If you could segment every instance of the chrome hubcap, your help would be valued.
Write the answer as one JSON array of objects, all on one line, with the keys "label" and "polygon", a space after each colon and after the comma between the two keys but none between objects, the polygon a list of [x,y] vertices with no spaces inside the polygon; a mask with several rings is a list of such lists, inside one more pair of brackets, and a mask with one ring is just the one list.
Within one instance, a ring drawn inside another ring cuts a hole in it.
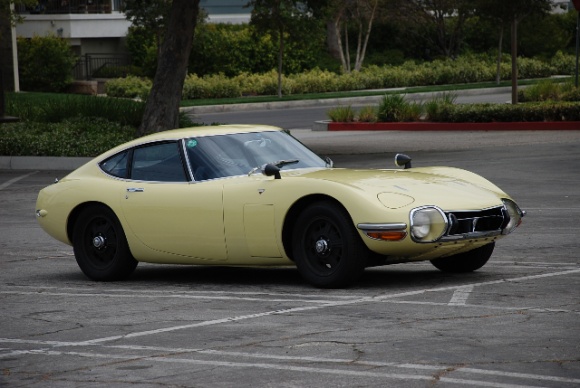
[{"label": "chrome hubcap", "polygon": [[105,246],[106,241],[104,237],[102,236],[97,236],[93,238],[93,246],[98,249],[103,247],[104,246]]},{"label": "chrome hubcap", "polygon": [[329,250],[328,242],[322,238],[315,243],[315,249],[317,254],[324,254],[328,252]]}]

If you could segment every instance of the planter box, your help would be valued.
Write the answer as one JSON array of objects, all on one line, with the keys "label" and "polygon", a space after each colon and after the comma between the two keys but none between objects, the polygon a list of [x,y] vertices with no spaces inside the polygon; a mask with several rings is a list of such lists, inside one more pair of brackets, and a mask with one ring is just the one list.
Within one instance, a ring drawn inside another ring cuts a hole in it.
[{"label": "planter box", "polygon": [[561,122],[504,122],[482,123],[443,123],[421,122],[393,123],[341,123],[326,121],[316,123],[313,129],[316,130],[341,131],[386,131],[390,130],[395,131],[499,131],[530,130],[580,130],[580,122],[563,121]]}]

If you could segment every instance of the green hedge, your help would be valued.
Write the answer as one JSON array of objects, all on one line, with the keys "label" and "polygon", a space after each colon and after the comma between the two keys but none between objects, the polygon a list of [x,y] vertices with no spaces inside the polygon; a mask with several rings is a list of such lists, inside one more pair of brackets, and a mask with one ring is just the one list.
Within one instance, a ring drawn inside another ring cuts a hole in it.
[{"label": "green hedge", "polygon": [[[316,68],[303,73],[287,75],[283,77],[283,95],[391,88],[484,82],[495,80],[496,64],[491,57],[483,55],[469,55],[453,60],[436,60],[431,62],[418,64],[412,61],[408,61],[399,66],[369,66],[358,72],[342,74]],[[277,91],[277,75],[276,70],[261,74],[245,72],[232,77],[222,74],[218,74],[201,77],[195,74],[187,75],[182,94],[183,99],[235,98],[247,95],[275,95]],[[543,78],[569,71],[570,56],[558,54],[550,64],[536,59],[520,58],[518,62],[520,78]],[[106,85],[107,95],[115,97],[146,98],[151,86],[151,81],[136,76],[108,81]],[[501,65],[501,78],[506,80],[511,78],[511,66],[509,61],[503,61]]]},{"label": "green hedge", "polygon": [[[420,121],[429,122],[464,123],[509,122],[576,121],[580,121],[580,102],[558,101],[521,103],[516,105],[508,104],[455,104],[456,95],[446,94],[439,95],[424,103],[411,102],[405,99],[403,95],[395,94],[385,96],[373,110],[369,107],[362,107],[357,114],[349,105],[347,110],[343,107],[332,108],[326,114],[333,122],[374,122],[416,122]],[[580,87],[567,92],[566,96],[580,96]],[[376,120],[373,114],[376,113]]]},{"label": "green hedge", "polygon": [[469,104],[447,105],[441,108],[437,121],[454,123],[467,122],[473,123],[482,122],[521,122],[556,121],[580,121],[580,104],[573,102],[550,102],[548,103],[527,103],[515,105],[509,104]]},{"label": "green hedge", "polygon": [[135,129],[130,126],[110,121],[100,117],[75,117],[56,123],[46,123],[25,121],[16,123],[0,125],[0,155],[17,156],[21,155],[32,156],[57,156],[78,157],[95,156],[115,146],[135,138]]}]

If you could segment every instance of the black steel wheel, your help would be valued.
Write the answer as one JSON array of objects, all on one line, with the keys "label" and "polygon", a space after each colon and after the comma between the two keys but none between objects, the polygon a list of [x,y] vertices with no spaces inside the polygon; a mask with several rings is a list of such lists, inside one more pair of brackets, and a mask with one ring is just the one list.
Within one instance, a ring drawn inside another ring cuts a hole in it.
[{"label": "black steel wheel", "polygon": [[91,279],[99,281],[109,281],[120,280],[130,275],[136,267],[138,262],[132,256],[128,246],[124,232],[120,223],[113,211],[104,206],[93,205],[84,209],[80,214],[74,226],[73,239],[73,249],[77,263],[85,275]]},{"label": "black steel wheel", "polygon": [[455,255],[436,259],[431,261],[432,264],[441,271],[453,273],[465,273],[474,271],[484,266],[490,258],[493,252],[495,246],[495,242],[480,247],[470,251]]},{"label": "black steel wheel", "polygon": [[300,214],[294,227],[293,240],[293,253],[296,264],[303,278],[311,284],[317,287],[326,288],[344,287],[357,280],[365,268],[368,255],[368,251],[357,232],[348,213],[340,206],[331,202],[319,202],[310,206]]}]

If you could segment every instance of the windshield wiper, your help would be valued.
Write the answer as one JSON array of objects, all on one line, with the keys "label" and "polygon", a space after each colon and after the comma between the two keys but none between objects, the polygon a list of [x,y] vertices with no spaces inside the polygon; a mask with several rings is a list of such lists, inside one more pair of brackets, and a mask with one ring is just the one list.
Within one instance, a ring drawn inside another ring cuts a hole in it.
[{"label": "windshield wiper", "polygon": [[272,164],[279,168],[281,168],[287,165],[294,164],[298,163],[300,161],[297,159],[292,159],[290,160],[281,160],[271,163]]}]

